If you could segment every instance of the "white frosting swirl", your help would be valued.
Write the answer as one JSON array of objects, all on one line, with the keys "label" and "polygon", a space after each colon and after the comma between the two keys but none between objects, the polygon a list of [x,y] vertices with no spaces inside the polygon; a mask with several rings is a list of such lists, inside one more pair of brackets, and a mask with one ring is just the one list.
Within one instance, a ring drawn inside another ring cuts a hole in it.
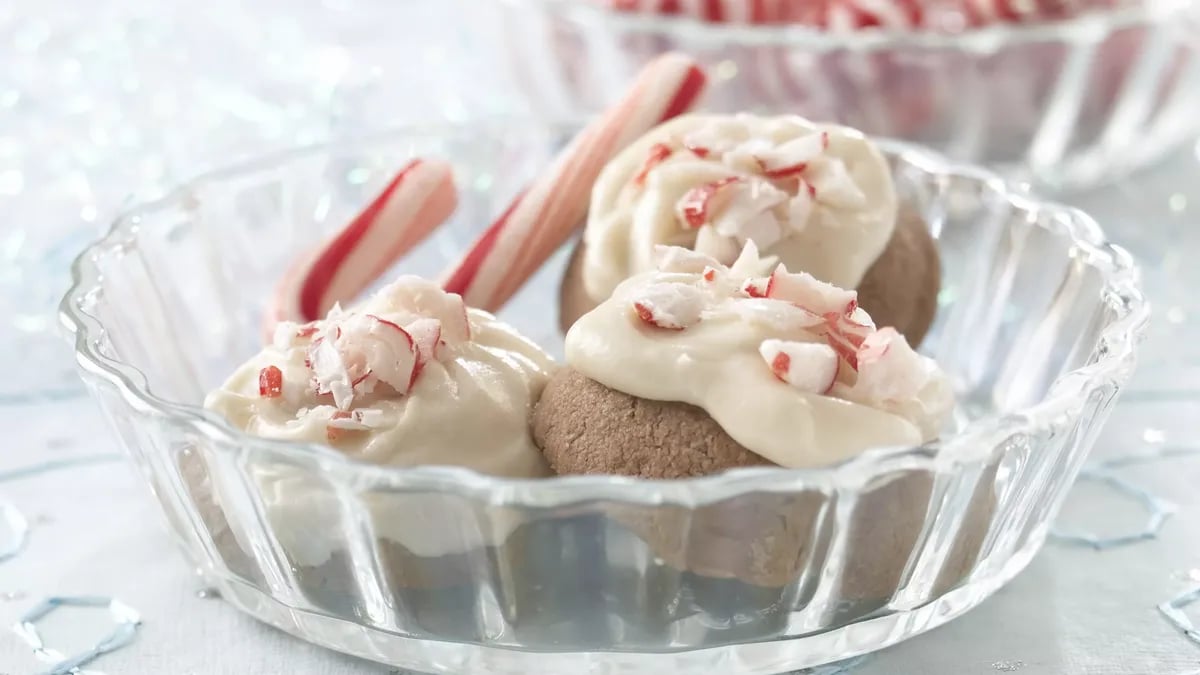
[{"label": "white frosting swirl", "polygon": [[805,273],[791,274],[781,263],[768,278],[751,276],[765,264],[751,243],[730,268],[697,252],[659,246],[656,255],[660,269],[639,274],[620,284],[610,298],[575,323],[566,336],[567,365],[604,385],[640,398],[689,403],[703,408],[738,443],[775,463],[794,468],[828,465],[873,447],[916,444],[935,438],[954,405],[949,381],[932,360],[915,353],[895,329],[876,329],[867,314],[857,306],[856,293],[825,284]]},{"label": "white frosting swirl", "polygon": [[352,312],[335,308],[325,320],[303,325],[282,324],[273,343],[240,367],[223,386],[206,397],[205,406],[224,415],[234,426],[267,438],[326,443],[354,458],[388,465],[457,465],[500,477],[536,477],[550,474],[531,437],[526,420],[554,365],[541,349],[485,312],[466,309],[459,296],[445,293],[434,283],[407,276],[387,286]]},{"label": "white frosting swirl", "polygon": [[876,147],[859,132],[843,126],[815,124],[797,116],[763,117],[743,115],[683,115],[652,130],[613,159],[602,172],[594,188],[584,240],[587,247],[581,276],[588,295],[598,301],[608,297],[621,281],[635,274],[654,269],[653,250],[659,244],[690,247],[730,264],[748,240],[790,267],[845,288],[855,288],[888,243],[895,225],[897,202],[888,164]]}]

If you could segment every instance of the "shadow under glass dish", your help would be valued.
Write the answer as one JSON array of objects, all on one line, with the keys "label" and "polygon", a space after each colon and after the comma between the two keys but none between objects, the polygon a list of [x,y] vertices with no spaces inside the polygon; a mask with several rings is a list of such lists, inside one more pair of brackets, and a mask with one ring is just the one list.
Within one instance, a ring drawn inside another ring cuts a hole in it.
[{"label": "shadow under glass dish", "polygon": [[[1106,243],[1095,224],[1077,211],[1016,196],[991,174],[955,166],[905,144],[884,142],[902,200],[923,214],[938,240],[944,271],[937,323],[923,347],[954,378],[960,406],[939,442],[916,448],[873,451],[842,465],[819,470],[748,469],[682,482],[590,476],[527,481],[495,479],[462,469],[427,467],[401,470],[357,463],[328,448],[253,439],[196,406],[260,345],[259,316],[275,282],[293,257],[345,222],[410,156],[443,157],[455,164],[462,205],[452,221],[393,271],[436,276],[554,153],[563,129],[497,122],[472,126],[404,129],[357,142],[294,151],[202,177],[161,201],[140,206],[121,218],[110,235],[81,255],[62,309],[85,379],[153,490],[174,535],[207,582],[241,610],[312,642],[400,667],[437,672],[556,673],[616,667],[630,673],[714,668],[768,674],[833,661],[884,647],[947,621],[979,603],[1024,567],[1033,555],[1133,364],[1133,347],[1147,313],[1126,253]],[[555,307],[564,249],[500,315],[552,351],[562,352]]]}]

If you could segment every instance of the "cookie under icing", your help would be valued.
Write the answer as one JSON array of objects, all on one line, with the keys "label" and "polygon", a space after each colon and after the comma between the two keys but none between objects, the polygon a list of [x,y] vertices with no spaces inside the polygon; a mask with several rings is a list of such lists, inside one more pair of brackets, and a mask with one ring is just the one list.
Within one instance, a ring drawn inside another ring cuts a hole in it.
[{"label": "cookie under icing", "polygon": [[609,299],[577,321],[566,336],[566,365],[609,388],[645,399],[688,403],[702,408],[738,443],[776,464],[796,468],[828,465],[873,447],[920,444],[936,437],[954,405],[949,381],[932,360],[915,353],[900,334],[889,328],[877,329],[857,303],[855,292],[824,283],[805,273],[790,273],[785,265],[764,261],[750,243],[730,267],[688,249],[661,247],[657,250],[658,269],[635,276],[620,284]]}]

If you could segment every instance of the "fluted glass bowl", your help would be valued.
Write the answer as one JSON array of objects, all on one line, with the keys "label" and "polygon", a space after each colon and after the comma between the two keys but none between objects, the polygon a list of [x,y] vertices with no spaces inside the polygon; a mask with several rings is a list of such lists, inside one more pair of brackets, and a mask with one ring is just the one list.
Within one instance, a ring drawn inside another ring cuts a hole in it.
[{"label": "fluted glass bowl", "polygon": [[[881,449],[823,470],[745,469],[699,479],[663,481],[597,476],[528,480],[498,479],[451,467],[390,468],[355,462],[324,446],[264,440],[243,434],[199,406],[204,395],[259,347],[260,311],[288,261],[346,221],[410,156],[443,157],[455,164],[462,203],[456,217],[398,269],[432,276],[468,242],[561,144],[566,128],[499,122],[455,127],[409,128],[354,142],[302,149],[203,176],[163,199],[134,207],[74,264],[74,283],[60,306],[84,378],[160,503],[168,525],[201,575],[237,608],[291,633],[344,652],[420,671],[516,674],[710,672],[775,673],[872,651],[938,625],[973,607],[1020,571],[1035,552],[1130,371],[1147,312],[1128,254],[1107,242],[1092,220],[1077,211],[1016,195],[989,172],[958,166],[902,143],[884,142],[903,201],[923,213],[939,243],[945,273],[937,324],[922,348],[952,374],[961,405],[941,440],[921,447]],[[562,350],[553,308],[566,251],[561,251],[501,315],[554,352]]]},{"label": "fluted glass bowl", "polygon": [[1200,9],[1192,0],[1144,0],[1124,9],[1095,11],[1074,19],[1039,24],[1001,25],[954,34],[876,31],[830,34],[799,26],[759,26],[710,23],[681,17],[631,14],[606,9],[598,0],[498,0],[486,5],[499,16],[488,25],[500,25],[505,53],[498,59],[533,110],[553,116],[594,110],[615,99],[641,64],[662,51],[681,50],[708,65],[716,83],[704,105],[707,110],[794,113],[815,119],[836,120],[878,136],[900,138],[931,147],[955,159],[992,166],[1016,180],[1037,182],[1042,188],[1078,189],[1124,176],[1200,133]]}]

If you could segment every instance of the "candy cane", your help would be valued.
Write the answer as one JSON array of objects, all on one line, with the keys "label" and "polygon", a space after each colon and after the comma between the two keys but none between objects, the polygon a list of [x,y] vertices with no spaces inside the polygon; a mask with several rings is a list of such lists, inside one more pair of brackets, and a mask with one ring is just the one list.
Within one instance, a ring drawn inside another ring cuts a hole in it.
[{"label": "candy cane", "polygon": [[457,200],[451,167],[446,162],[416,159],[402,169],[373,201],[338,233],[294,262],[277,286],[264,319],[264,335],[272,336],[276,322],[284,321],[307,322],[323,317],[335,303],[351,300],[445,221],[455,209]]},{"label": "candy cane", "polygon": [[579,133],[556,158],[550,169],[533,182],[531,187],[515,199],[507,209],[442,277],[445,290],[461,294],[469,305],[493,311],[503,305],[519,288],[571,234],[586,216],[592,186],[604,165],[617,153],[654,126],[689,110],[704,91],[707,78],[700,66],[692,59],[678,54],[666,54],[653,60],[642,69],[626,95],[613,107]]},{"label": "candy cane", "polygon": [[793,23],[843,32],[865,29],[904,30],[915,29],[940,30],[944,25],[943,17],[947,11],[959,11],[970,28],[996,23],[1017,23],[1068,18],[1085,9],[1112,6],[1113,0],[954,0],[936,2],[929,0],[597,0],[616,11],[652,15],[677,16],[713,23],[748,24]]},{"label": "candy cane", "polygon": [[783,0],[611,0],[603,1],[599,4],[605,4],[617,11],[629,13],[671,16],[682,16],[714,23],[761,24],[772,22],[773,13],[770,6]]}]

